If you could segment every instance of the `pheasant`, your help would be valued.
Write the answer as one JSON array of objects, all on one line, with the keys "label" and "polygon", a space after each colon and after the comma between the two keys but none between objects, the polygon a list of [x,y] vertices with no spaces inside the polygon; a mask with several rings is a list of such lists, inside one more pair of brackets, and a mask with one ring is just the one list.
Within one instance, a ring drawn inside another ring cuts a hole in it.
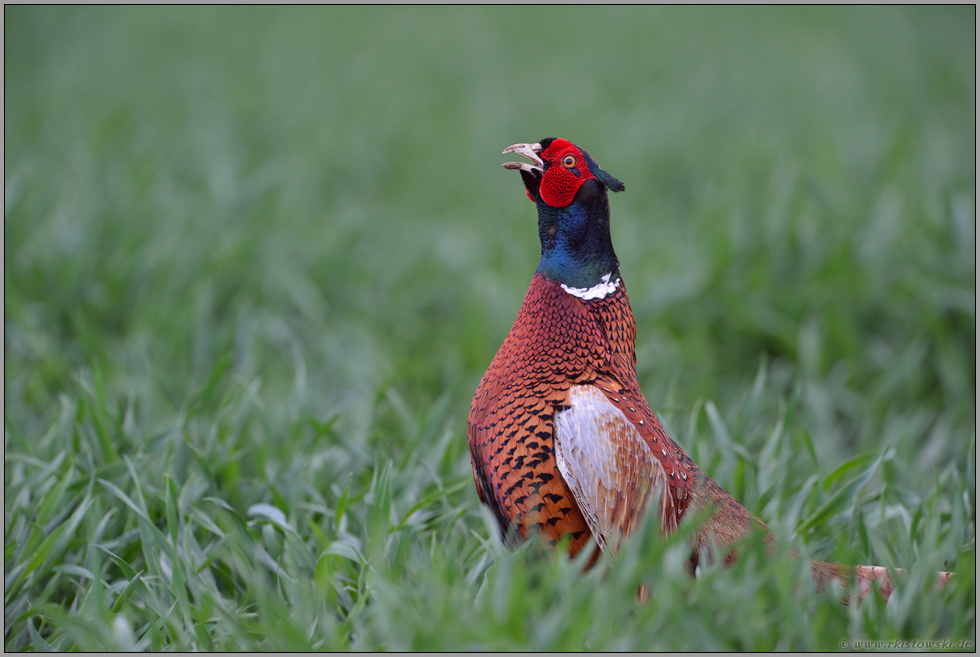
[{"label": "pheasant", "polygon": [[[468,417],[468,441],[478,498],[491,509],[508,544],[539,533],[553,546],[567,536],[573,556],[593,537],[600,549],[615,552],[622,539],[638,528],[652,503],[663,532],[670,535],[689,514],[708,518],[693,532],[691,567],[715,545],[726,549],[758,527],[770,542],[774,540],[764,525],[702,471],[666,433],[640,391],[635,368],[635,323],[610,236],[610,211],[607,191],[623,192],[624,184],[599,167],[586,151],[563,139],[548,138],[536,143],[516,143],[502,152],[524,156],[531,162],[507,162],[503,168],[519,170],[528,196],[537,206],[541,259],[516,320],[476,390]],[[811,561],[811,571],[819,589],[835,579],[845,585],[856,578],[860,598],[875,586],[886,599],[892,590],[887,569],[873,566],[851,566]],[[730,549],[725,558],[730,563],[738,555]]]}]

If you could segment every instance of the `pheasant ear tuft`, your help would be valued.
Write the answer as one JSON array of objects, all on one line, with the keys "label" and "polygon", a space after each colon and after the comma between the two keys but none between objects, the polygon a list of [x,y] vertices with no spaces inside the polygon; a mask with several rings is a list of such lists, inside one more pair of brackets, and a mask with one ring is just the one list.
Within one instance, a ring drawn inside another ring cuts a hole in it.
[{"label": "pheasant ear tuft", "polygon": [[608,189],[613,192],[620,192],[625,190],[625,185],[620,181],[607,172],[601,169],[599,165],[591,157],[588,153],[583,150],[582,152],[585,158],[589,169],[595,177],[598,180]]},{"label": "pheasant ear tuft", "polygon": [[605,185],[611,192],[620,192],[625,190],[625,185],[620,181],[607,172],[597,167],[595,171],[593,172],[597,179]]}]

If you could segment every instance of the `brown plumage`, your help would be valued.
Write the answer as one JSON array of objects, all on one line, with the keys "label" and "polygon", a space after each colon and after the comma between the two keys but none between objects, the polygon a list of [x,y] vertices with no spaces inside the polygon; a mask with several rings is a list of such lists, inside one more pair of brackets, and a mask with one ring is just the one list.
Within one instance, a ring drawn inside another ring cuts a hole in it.
[{"label": "brown plumage", "polygon": [[[573,554],[589,539],[590,530],[555,460],[554,414],[568,408],[570,386],[593,386],[627,417],[650,448],[650,454],[670,475],[674,485],[664,522],[673,529],[686,508],[690,467],[677,459],[683,453],[664,431],[643,397],[636,380],[634,347],[635,325],[623,285],[609,298],[589,303],[566,293],[555,280],[536,274],[513,327],[476,391],[469,416],[469,438],[474,474],[480,499],[493,509],[506,534],[512,525],[523,538],[534,528],[556,541],[569,533]],[[646,507],[626,507],[629,528]],[[617,489],[627,489],[631,479],[623,479]]]}]

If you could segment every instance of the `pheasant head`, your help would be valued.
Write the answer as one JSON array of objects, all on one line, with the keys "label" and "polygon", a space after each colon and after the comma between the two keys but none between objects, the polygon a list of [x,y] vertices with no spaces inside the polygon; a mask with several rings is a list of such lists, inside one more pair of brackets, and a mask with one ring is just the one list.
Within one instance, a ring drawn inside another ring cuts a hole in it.
[{"label": "pheasant head", "polygon": [[525,156],[531,162],[506,162],[503,168],[520,170],[528,196],[537,206],[542,255],[538,271],[572,289],[587,290],[619,278],[619,267],[612,245],[609,227],[609,210],[607,190],[617,192],[625,190],[624,184],[598,166],[587,152],[564,139],[546,138],[537,143],[514,144],[503,151]]}]

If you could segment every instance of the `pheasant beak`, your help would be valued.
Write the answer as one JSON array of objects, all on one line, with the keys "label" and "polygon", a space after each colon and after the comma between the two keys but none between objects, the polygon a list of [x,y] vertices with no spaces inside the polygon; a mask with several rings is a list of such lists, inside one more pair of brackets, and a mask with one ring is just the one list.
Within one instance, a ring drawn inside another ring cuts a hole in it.
[{"label": "pheasant beak", "polygon": [[519,143],[507,147],[502,154],[515,153],[530,159],[534,164],[530,164],[525,162],[508,162],[501,164],[504,168],[524,171],[528,173],[533,173],[542,174],[544,163],[538,155],[543,150],[539,143]]}]

